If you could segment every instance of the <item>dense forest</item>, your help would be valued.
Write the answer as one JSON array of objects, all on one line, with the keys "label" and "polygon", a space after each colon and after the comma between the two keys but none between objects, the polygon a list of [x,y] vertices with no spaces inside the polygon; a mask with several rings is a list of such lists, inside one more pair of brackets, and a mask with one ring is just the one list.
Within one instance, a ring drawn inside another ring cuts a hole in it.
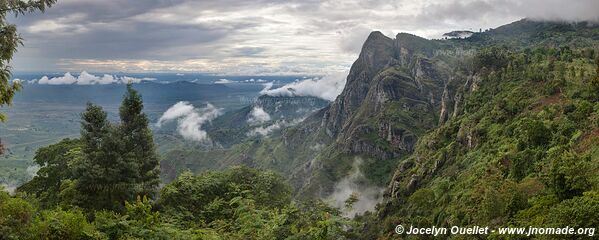
[{"label": "dense forest", "polygon": [[[121,121],[118,125],[108,122],[101,107],[91,104],[81,116],[81,138],[65,140],[38,150],[35,160],[42,167],[35,178],[19,188],[15,197],[3,192],[0,208],[2,239],[263,239],[357,239],[394,238],[393,228],[401,222],[422,225],[557,226],[596,227],[599,210],[598,177],[599,81],[599,60],[591,49],[543,48],[514,51],[498,48],[488,48],[481,51],[467,64],[480,72],[481,78],[478,90],[466,97],[463,113],[426,134],[419,142],[414,153],[404,160],[395,175],[386,202],[379,206],[378,214],[370,213],[350,219],[320,200],[302,201],[292,199],[292,190],[283,177],[271,171],[236,166],[223,171],[209,171],[201,174],[183,173],[177,179],[158,189],[158,162],[141,99],[129,84],[120,109]],[[415,174],[422,176],[419,189],[409,189]],[[346,207],[351,209],[354,198],[346,201]]]},{"label": "dense forest", "polygon": [[[424,227],[476,226],[503,227],[598,227],[599,221],[599,28],[591,24],[536,22],[525,19],[490,31],[475,33],[466,39],[430,40],[403,33],[392,39],[378,32],[371,32],[351,70],[344,90],[333,103],[317,102],[313,107],[321,110],[273,137],[249,138],[245,118],[251,107],[223,115],[222,121],[210,126],[229,148],[219,149],[219,154],[202,149],[180,149],[159,155],[141,94],[128,83],[118,111],[118,121],[111,121],[102,106],[90,102],[80,116],[80,135],[38,149],[33,160],[40,168],[32,179],[11,193],[0,191],[0,239],[433,239],[426,235],[398,235],[394,230],[397,225]],[[9,62],[20,41],[14,26],[4,23],[5,12],[27,13],[46,9],[55,0],[26,2],[18,1],[0,2],[2,14],[0,60],[0,106],[8,105],[21,87],[18,82],[10,82]],[[333,206],[328,198],[352,172],[358,172],[356,182],[361,188],[342,199],[342,205]],[[444,235],[437,238],[466,239],[566,239],[563,235],[530,236],[492,235]],[[367,211],[354,211],[365,199],[376,202],[376,207]],[[367,198],[368,189],[383,197]],[[567,239],[588,237],[578,234]],[[263,96],[264,102],[277,101]]]},{"label": "dense forest", "polygon": [[[387,201],[379,207],[379,216],[372,218],[365,229],[371,232],[366,239],[381,236],[393,237],[393,229],[397,224],[406,223],[422,226],[481,226],[500,227],[504,226],[595,227],[599,224],[599,177],[599,59],[594,49],[573,49],[563,47],[559,48],[540,48],[515,51],[499,48],[482,49],[474,58],[472,65],[480,78],[478,89],[465,98],[463,113],[434,129],[421,138],[414,152],[401,162],[390,183]],[[495,235],[490,237],[501,239],[516,237]],[[563,236],[543,236],[547,238],[563,239]]]}]

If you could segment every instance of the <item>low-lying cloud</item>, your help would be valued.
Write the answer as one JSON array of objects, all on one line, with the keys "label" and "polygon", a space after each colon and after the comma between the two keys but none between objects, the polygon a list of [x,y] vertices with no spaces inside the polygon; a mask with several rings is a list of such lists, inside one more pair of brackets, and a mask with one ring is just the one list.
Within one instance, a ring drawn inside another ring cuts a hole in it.
[{"label": "low-lying cloud", "polygon": [[306,96],[317,97],[325,100],[332,101],[342,92],[346,82],[347,72],[333,74],[320,78],[311,78],[287,84],[279,88],[272,89],[273,85],[272,83],[266,84],[264,89],[260,93],[264,95],[275,96]]},{"label": "low-lying cloud", "polygon": [[[23,184],[23,182],[18,182],[13,180],[9,180],[9,181],[1,183],[0,186],[0,190],[1,189],[11,194],[14,194],[16,190],[19,186]],[[36,164],[33,165],[29,166],[28,166],[25,171],[26,177],[25,177],[27,182],[36,176],[37,176],[37,173],[40,168],[40,166]]]},{"label": "low-lying cloud", "polygon": [[43,85],[69,85],[73,84],[78,85],[94,85],[115,84],[138,83],[144,80],[156,80],[153,78],[138,78],[126,76],[120,76],[105,74],[102,76],[97,76],[89,73],[85,71],[83,71],[76,77],[69,72],[66,73],[62,76],[49,78],[51,77],[45,76],[42,77],[38,80],[31,80],[27,82],[31,84],[36,82]]},{"label": "low-lying cloud", "polygon": [[[334,192],[327,199],[336,207],[342,209],[345,216],[352,217],[357,214],[361,214],[365,212],[374,210],[376,204],[381,201],[383,189],[375,186],[366,186],[363,184],[366,179],[360,168],[363,163],[363,159],[356,157],[352,165],[352,169],[349,175],[337,182],[334,188]],[[352,195],[357,196],[357,200],[350,208],[346,208],[345,203]]]},{"label": "low-lying cloud", "polygon": [[276,131],[285,127],[293,126],[298,124],[300,122],[304,120],[302,119],[296,119],[291,121],[283,120],[276,121],[276,122],[270,125],[264,126],[260,126],[253,129],[247,133],[247,136],[253,137],[258,136],[267,136]]},{"label": "low-lying cloud", "polygon": [[253,107],[249,114],[249,116],[247,122],[251,124],[257,124],[264,123],[271,120],[271,116],[261,107],[257,106],[254,107]]},{"label": "low-lying cloud", "polygon": [[188,102],[184,101],[181,101],[172,106],[166,111],[163,114],[159,119],[156,125],[157,127],[161,127],[165,123],[177,120],[177,131],[184,139],[193,141],[204,142],[209,140],[209,137],[206,131],[202,129],[202,125],[213,120],[223,112],[211,104],[208,103],[205,108],[197,108]]}]

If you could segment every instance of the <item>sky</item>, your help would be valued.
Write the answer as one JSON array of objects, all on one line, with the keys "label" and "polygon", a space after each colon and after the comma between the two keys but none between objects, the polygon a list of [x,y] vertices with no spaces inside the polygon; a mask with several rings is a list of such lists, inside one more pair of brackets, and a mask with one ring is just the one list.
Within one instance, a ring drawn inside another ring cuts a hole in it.
[{"label": "sky", "polygon": [[391,37],[400,32],[407,32],[429,38],[436,38],[451,30],[473,30],[493,28],[524,18],[543,20],[578,21],[599,19],[599,1],[595,0],[412,0],[252,0],[59,0],[57,4],[45,12],[9,18],[9,22],[16,23],[25,42],[12,61],[14,71],[105,72],[190,72],[226,75],[323,75],[347,71],[358,55],[363,42],[371,31],[378,30]]}]

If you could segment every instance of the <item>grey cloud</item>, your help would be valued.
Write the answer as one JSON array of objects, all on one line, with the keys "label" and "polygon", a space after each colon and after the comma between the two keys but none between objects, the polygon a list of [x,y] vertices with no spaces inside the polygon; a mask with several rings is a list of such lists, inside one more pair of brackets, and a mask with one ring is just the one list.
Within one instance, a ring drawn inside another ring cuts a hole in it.
[{"label": "grey cloud", "polygon": [[[536,19],[578,21],[599,19],[599,1],[593,0],[564,1],[556,0],[469,0],[465,1],[449,0],[412,1],[402,0],[225,0],[214,1],[202,0],[143,0],[112,0],[108,1],[86,0],[60,0],[56,5],[42,14],[37,13],[9,19],[20,27],[20,31],[25,40],[25,45],[17,54],[14,62],[15,70],[63,70],[65,61],[76,65],[77,60],[105,60],[102,65],[108,68],[112,60],[156,61],[169,66],[189,64],[181,68],[203,71],[214,69],[227,72],[300,73],[335,70],[349,65],[357,55],[363,41],[371,30],[379,30],[386,33],[408,32],[427,37],[435,37],[450,30],[473,29],[495,27],[526,17]],[[205,62],[190,64],[185,61],[205,60]]]}]

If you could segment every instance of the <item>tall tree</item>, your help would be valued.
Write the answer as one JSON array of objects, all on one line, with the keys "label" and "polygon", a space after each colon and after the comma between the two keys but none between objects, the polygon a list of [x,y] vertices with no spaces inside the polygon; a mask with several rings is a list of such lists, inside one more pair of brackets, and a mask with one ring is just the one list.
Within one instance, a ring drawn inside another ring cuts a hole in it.
[{"label": "tall tree", "polygon": [[141,95],[128,83],[126,92],[119,110],[121,122],[120,129],[121,138],[123,142],[123,157],[128,161],[132,161],[139,166],[138,171],[136,189],[138,195],[146,195],[153,196],[160,182],[159,175],[159,159],[155,149],[156,149],[147,116],[142,112],[143,108],[143,101]]},{"label": "tall tree", "polygon": [[80,205],[85,208],[123,210],[125,201],[134,199],[136,193],[132,190],[137,178],[138,165],[122,156],[123,141],[117,127],[112,126],[108,120],[106,112],[100,107],[92,104],[88,104],[86,111],[82,113],[81,130],[81,141],[83,146],[82,150],[84,155],[83,161],[77,165],[74,171],[74,176],[77,181],[76,188],[80,195]]},{"label": "tall tree", "polygon": [[30,181],[19,187],[17,190],[27,192],[36,196],[43,207],[51,207],[59,204],[61,187],[65,180],[72,178],[71,166],[78,164],[83,158],[81,151],[81,145],[79,139],[69,139],[67,138],[55,144],[38,149],[34,157],[35,164],[42,167],[37,172],[36,176]]},{"label": "tall tree", "polygon": [[[21,89],[21,85],[17,82],[9,82],[11,75],[11,71],[10,62],[18,46],[22,44],[22,38],[18,35],[16,27],[14,24],[7,23],[6,19],[6,15],[10,13],[17,15],[33,12],[38,10],[42,12],[56,2],[56,0],[32,0],[28,1],[16,0],[0,0],[0,107],[11,104],[14,94]],[[0,122],[6,121],[6,115],[0,112]],[[0,140],[0,155],[3,155],[3,146]]]}]

